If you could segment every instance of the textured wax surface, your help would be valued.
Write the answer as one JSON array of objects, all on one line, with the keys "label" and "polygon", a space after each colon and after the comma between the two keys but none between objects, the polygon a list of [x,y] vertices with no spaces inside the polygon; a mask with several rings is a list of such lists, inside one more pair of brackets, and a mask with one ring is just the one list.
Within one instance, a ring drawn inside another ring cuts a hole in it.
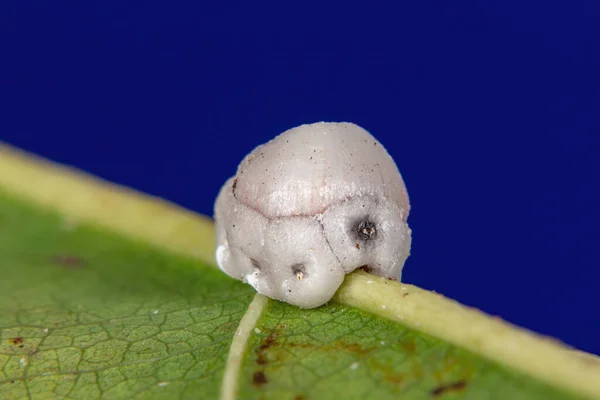
[{"label": "textured wax surface", "polygon": [[221,189],[215,205],[215,215],[217,235],[217,260],[221,269],[231,276],[251,284],[259,293],[305,308],[317,307],[329,301],[343,281],[345,274],[365,265],[375,274],[393,279],[400,279],[403,266],[410,252],[411,232],[406,222],[410,206],[405,185],[394,161],[380,143],[365,130],[351,123],[328,123],[320,122],[291,129],[253,150],[241,163],[235,176],[229,179]]},{"label": "textured wax surface", "polygon": [[367,195],[380,195],[393,201],[408,215],[409,203],[406,189],[395,162],[378,141],[362,128],[350,123],[316,123],[301,126],[287,131],[265,144],[258,147],[245,157],[237,171],[236,197],[242,203],[256,209],[268,217],[275,217],[301,215],[313,215],[324,212],[329,206],[360,194]]}]

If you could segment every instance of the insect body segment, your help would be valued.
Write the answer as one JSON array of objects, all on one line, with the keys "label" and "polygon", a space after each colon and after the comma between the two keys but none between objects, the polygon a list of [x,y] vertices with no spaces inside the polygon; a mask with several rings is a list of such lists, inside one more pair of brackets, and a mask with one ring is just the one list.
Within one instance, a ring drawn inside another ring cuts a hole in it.
[{"label": "insect body segment", "polygon": [[410,252],[411,232],[406,222],[410,207],[405,185],[395,163],[382,146],[364,129],[349,123],[315,123],[290,129],[267,143],[259,146],[242,161],[235,176],[229,179],[222,188],[215,203],[215,216],[217,235],[216,259],[222,271],[253,286],[257,291],[269,297],[307,308],[317,307],[329,301],[343,281],[345,274],[367,264],[374,274],[399,280],[403,266]]}]

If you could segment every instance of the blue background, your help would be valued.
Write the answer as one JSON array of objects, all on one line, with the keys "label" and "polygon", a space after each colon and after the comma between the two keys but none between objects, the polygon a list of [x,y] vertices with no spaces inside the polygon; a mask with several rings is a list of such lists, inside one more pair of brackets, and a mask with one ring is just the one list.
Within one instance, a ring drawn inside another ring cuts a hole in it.
[{"label": "blue background", "polygon": [[206,7],[203,2],[111,1],[67,2],[35,1],[2,1],[0,7],[0,139],[56,160],[167,199],[209,215],[217,192],[245,154],[282,131],[301,124],[322,121],[353,121],[373,133],[395,158],[407,184],[413,207],[409,222],[413,230],[413,252],[405,267],[404,280],[438,292],[523,326],[556,337],[585,350],[600,353],[600,322],[598,308],[600,196],[598,188],[600,79],[598,9],[579,2],[560,9],[554,2],[487,5],[438,1],[379,3],[302,4],[258,6],[255,2]]}]

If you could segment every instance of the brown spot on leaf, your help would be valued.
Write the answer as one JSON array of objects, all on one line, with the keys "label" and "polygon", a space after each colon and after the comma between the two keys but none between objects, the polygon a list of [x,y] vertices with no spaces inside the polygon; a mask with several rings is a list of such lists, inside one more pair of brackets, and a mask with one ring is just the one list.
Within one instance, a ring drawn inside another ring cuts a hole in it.
[{"label": "brown spot on leaf", "polygon": [[23,347],[24,339],[23,337],[16,337],[8,340],[14,345],[21,345],[18,347]]},{"label": "brown spot on leaf", "polygon": [[402,346],[408,353],[415,353],[416,349],[415,343],[413,342],[409,342],[407,343],[403,343]]},{"label": "brown spot on leaf", "polygon": [[405,384],[407,380],[414,379],[410,373],[400,373],[396,371],[393,365],[387,365],[376,360],[371,360],[371,365],[373,369],[377,370],[382,372],[384,381],[393,385],[400,389]]},{"label": "brown spot on leaf", "polygon": [[267,337],[263,339],[259,348],[257,351],[257,364],[264,365],[268,363],[266,355],[267,350],[276,344],[275,340],[276,336],[275,332],[271,332]]},{"label": "brown spot on leaf", "polygon": [[346,351],[354,353],[363,354],[367,354],[374,350],[375,348],[376,347],[366,348],[365,348],[359,344],[355,343],[335,342],[333,346],[336,350]]},{"label": "brown spot on leaf", "polygon": [[459,380],[461,381],[454,382],[449,384],[441,385],[431,391],[431,396],[439,396],[443,395],[448,392],[456,391],[460,391],[465,389],[467,385],[467,381],[465,380]]},{"label": "brown spot on leaf", "polygon": [[318,351],[322,351],[333,354],[342,352],[347,353],[352,353],[364,355],[374,351],[377,347],[375,346],[367,348],[358,343],[340,341],[336,341],[330,344],[324,346],[315,344],[311,342],[304,343],[302,342],[290,342],[280,343],[277,338],[278,336],[278,329],[284,329],[285,325],[279,325],[267,336],[263,337],[256,351],[256,363],[260,368],[259,372],[266,366],[275,361],[281,361],[289,352],[280,350],[285,349],[295,348],[302,349],[315,349]]},{"label": "brown spot on leaf", "polygon": [[404,292],[403,297],[405,297],[409,295],[409,293],[405,293]]},{"label": "brown spot on leaf", "polygon": [[466,369],[460,367],[460,362],[451,355],[446,355],[441,362],[437,363],[433,371],[433,375],[439,384],[443,384],[449,381],[453,380],[457,373],[461,373],[462,381],[466,381],[471,378],[473,373],[472,370]]},{"label": "brown spot on leaf", "polygon": [[306,400],[305,396],[303,395],[296,395],[294,398],[294,400]]},{"label": "brown spot on leaf", "polygon": [[78,269],[82,268],[85,264],[84,260],[80,258],[75,256],[63,255],[58,255],[52,258],[52,262],[55,264],[68,269]]},{"label": "brown spot on leaf", "polygon": [[275,344],[275,337],[277,336],[273,332],[263,340],[259,349],[260,350],[266,350]]},{"label": "brown spot on leaf", "polygon": [[268,364],[267,363],[267,361],[262,353],[259,353],[257,359],[257,364],[262,365]]},{"label": "brown spot on leaf", "polygon": [[267,378],[263,371],[258,371],[253,374],[253,384],[257,386],[261,386],[267,383]]},{"label": "brown spot on leaf", "polygon": [[386,382],[393,384],[397,386],[402,386],[402,383],[405,381],[406,377],[400,374],[391,374],[389,375],[385,375],[384,378]]},{"label": "brown spot on leaf", "polygon": [[308,343],[304,343],[288,342],[290,343],[286,343],[286,346],[290,348],[295,348],[310,349],[316,347],[314,344]]},{"label": "brown spot on leaf", "polygon": [[322,346],[318,346],[312,343],[302,343],[290,342],[285,344],[286,347],[293,348],[311,349],[317,347],[317,351],[334,352],[332,353],[341,352],[347,352],[359,354],[363,355],[371,352],[377,348],[373,347],[366,348],[361,345],[357,343],[349,343],[342,341],[337,341],[329,345]]}]

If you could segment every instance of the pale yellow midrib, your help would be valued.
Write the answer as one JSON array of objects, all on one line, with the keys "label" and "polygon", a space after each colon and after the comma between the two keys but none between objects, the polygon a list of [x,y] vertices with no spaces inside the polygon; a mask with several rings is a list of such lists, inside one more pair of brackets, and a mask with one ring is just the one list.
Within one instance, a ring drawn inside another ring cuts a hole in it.
[{"label": "pale yellow midrib", "polygon": [[[493,318],[475,309],[468,308],[438,294],[411,286],[378,278],[359,272],[347,277],[335,300],[382,316],[475,352],[491,360],[501,363],[553,385],[562,387],[574,393],[593,399],[600,399],[600,361],[593,355],[582,356],[562,344]],[[127,188],[111,184],[75,170],[49,162],[0,143],[0,187],[33,202],[57,210],[70,218],[93,223],[170,250],[200,258],[214,265],[214,234],[211,220],[163,200],[148,196]]]},{"label": "pale yellow midrib", "polygon": [[359,271],[348,276],[342,287],[336,295],[335,300],[361,309],[400,323],[466,349],[502,364],[506,365],[554,386],[564,387],[568,391],[594,399],[600,399],[600,358],[591,354],[575,351],[554,339],[539,335],[496,318],[491,317],[474,308],[469,308],[439,294],[410,285],[390,281]]},{"label": "pale yellow midrib", "polygon": [[56,210],[73,219],[94,223],[143,241],[200,259],[213,264],[215,243],[212,220],[206,217],[185,209],[163,199],[147,195],[126,187],[113,184],[75,169],[54,163],[40,157],[26,153],[0,142],[0,188],[4,188],[28,200]]},{"label": "pale yellow midrib", "polygon": [[262,314],[268,302],[268,298],[257,293],[254,297],[240,323],[233,338],[229,351],[221,386],[221,400],[236,400],[238,391],[240,374],[245,352],[249,342],[252,332],[255,328],[258,320]]}]

